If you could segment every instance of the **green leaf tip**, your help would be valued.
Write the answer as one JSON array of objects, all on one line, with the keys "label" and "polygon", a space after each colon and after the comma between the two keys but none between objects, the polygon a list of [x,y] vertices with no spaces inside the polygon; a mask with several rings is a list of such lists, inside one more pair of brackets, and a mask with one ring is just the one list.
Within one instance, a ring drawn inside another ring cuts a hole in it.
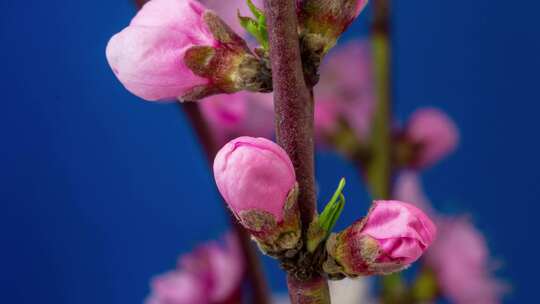
[{"label": "green leaf tip", "polygon": [[246,0],[248,6],[251,12],[255,18],[260,21],[260,20],[264,20],[266,19],[263,11],[255,6],[251,0]]},{"label": "green leaf tip", "polygon": [[266,26],[266,17],[263,11],[255,6],[251,0],[246,0],[248,6],[251,12],[255,19],[250,17],[241,16],[239,9],[237,13],[239,19],[240,25],[249,33],[254,37],[264,50],[268,50],[269,46],[268,39],[268,34]]},{"label": "green leaf tip", "polygon": [[331,199],[325,207],[323,211],[319,217],[319,221],[321,226],[326,232],[328,236],[331,232],[340,216],[343,210],[346,201],[344,196],[342,192],[346,184],[345,178],[342,178],[339,183],[337,188]]}]

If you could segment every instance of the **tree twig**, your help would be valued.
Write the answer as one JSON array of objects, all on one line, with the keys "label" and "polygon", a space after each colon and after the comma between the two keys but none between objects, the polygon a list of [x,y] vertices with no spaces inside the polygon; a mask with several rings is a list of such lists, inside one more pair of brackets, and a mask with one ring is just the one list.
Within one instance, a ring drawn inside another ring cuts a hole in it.
[{"label": "tree twig", "polygon": [[[274,94],[274,105],[276,117],[276,131],[277,141],[289,155],[294,165],[300,192],[298,200],[301,214],[303,234],[305,239],[307,229],[316,212],[316,201],[314,179],[314,143],[313,138],[314,108],[312,95],[304,79],[297,28],[296,1],[272,0],[265,0],[265,9],[269,38]],[[288,279],[289,294],[293,304],[325,304],[330,303],[327,280],[317,273],[313,273],[308,280],[302,281],[289,274]]]},{"label": "tree twig", "polygon": [[314,185],[314,178],[313,101],[304,79],[298,39],[295,1],[267,0],[265,5],[268,26],[273,79],[275,116],[276,122],[276,135],[278,144],[282,146],[289,155],[295,168],[297,180],[300,188],[299,200],[303,227],[305,231],[315,214],[316,204]]},{"label": "tree twig", "polygon": [[374,60],[374,66],[376,93],[377,101],[372,130],[372,135],[371,139],[372,149],[371,157],[367,167],[368,184],[369,184],[373,197],[377,199],[390,199],[392,173],[391,128],[391,80],[390,75],[391,55],[389,35],[390,31],[389,8],[389,0],[376,0],[373,2],[374,14],[374,18],[371,37]]},{"label": "tree twig", "polygon": [[[394,170],[392,162],[392,136],[391,132],[392,118],[391,96],[392,92],[391,65],[391,50],[390,35],[391,31],[390,16],[390,0],[385,0],[373,0],[374,17],[371,37],[374,61],[377,103],[374,117],[372,139],[372,156],[367,167],[367,181],[370,187],[374,199],[390,199],[391,195]],[[391,304],[406,303],[406,287],[400,273],[385,276],[382,280],[382,303]]]}]

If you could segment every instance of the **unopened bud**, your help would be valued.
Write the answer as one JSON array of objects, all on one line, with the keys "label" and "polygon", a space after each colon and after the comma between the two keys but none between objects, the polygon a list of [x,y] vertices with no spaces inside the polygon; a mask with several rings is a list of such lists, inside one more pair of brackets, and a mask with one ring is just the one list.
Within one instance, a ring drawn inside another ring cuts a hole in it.
[{"label": "unopened bud", "polygon": [[298,191],[294,168],[290,159],[285,151],[272,141],[263,138],[241,137],[226,144],[218,153],[214,162],[214,175],[219,191],[230,208],[240,222],[252,235],[264,252],[273,256],[282,256],[288,251],[297,249],[301,235],[299,212],[297,201]]},{"label": "unopened bud", "polygon": [[375,201],[366,218],[355,223],[340,233],[331,235],[326,244],[328,254],[328,258],[323,266],[324,271],[331,277],[338,277],[342,274],[350,277],[387,274],[403,270],[419,258],[434,240],[436,233],[436,228],[432,221],[419,209],[407,203],[396,201]]},{"label": "unopened bud", "polygon": [[111,38],[107,46],[106,55],[112,70],[123,85],[132,93],[146,100],[152,101],[181,99],[186,100],[196,100],[213,94],[237,92],[241,90],[260,91],[269,91],[271,86],[269,82],[270,74],[267,68],[249,50],[244,40],[236,34],[214,13],[195,0],[154,0],[147,3],[132,20],[129,26]]},{"label": "unopened bud", "polygon": [[367,0],[297,0],[298,15],[301,33],[309,48],[313,51],[319,50],[322,54],[326,54],[336,43],[341,34],[345,31],[352,22],[361,12],[368,2]]}]

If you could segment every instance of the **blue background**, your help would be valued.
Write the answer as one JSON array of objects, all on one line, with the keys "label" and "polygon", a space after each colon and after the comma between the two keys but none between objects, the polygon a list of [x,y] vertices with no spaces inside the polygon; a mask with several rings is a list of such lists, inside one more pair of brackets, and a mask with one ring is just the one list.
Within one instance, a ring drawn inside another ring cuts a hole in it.
[{"label": "blue background", "polygon": [[[148,291],[148,279],[153,275],[173,267],[177,254],[187,251],[199,241],[217,237],[227,224],[207,165],[191,130],[176,104],[160,105],[141,101],[124,90],[107,66],[103,51],[109,37],[127,24],[135,9],[128,0],[60,1],[26,1],[4,0],[0,4],[1,59],[0,162],[0,289],[3,303],[140,303]],[[423,176],[431,199],[447,211],[470,212],[487,237],[492,251],[504,263],[500,275],[512,283],[514,290],[505,303],[534,303],[537,273],[539,172],[540,145],[538,139],[540,27],[537,20],[540,2],[480,0],[466,2],[409,0],[394,2],[395,83],[396,113],[403,120],[419,105],[434,105],[445,110],[457,121],[463,135],[459,151]],[[318,175],[323,197],[328,197],[340,175],[349,178],[347,211],[342,223],[360,216],[368,206],[367,196],[352,166],[335,155],[326,153],[317,157]],[[270,260],[265,258],[274,289],[284,288],[280,272]],[[348,33],[349,38],[364,30],[365,16]]]}]

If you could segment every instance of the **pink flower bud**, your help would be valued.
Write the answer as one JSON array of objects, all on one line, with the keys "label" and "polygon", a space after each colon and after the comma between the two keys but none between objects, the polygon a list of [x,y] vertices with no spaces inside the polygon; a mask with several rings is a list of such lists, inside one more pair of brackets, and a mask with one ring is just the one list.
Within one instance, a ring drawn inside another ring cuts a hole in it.
[{"label": "pink flower bud", "polygon": [[111,38],[107,47],[107,58],[115,74],[128,90],[134,94],[144,99],[153,101],[157,100],[174,99],[185,94],[193,87],[206,84],[207,80],[194,74],[184,63],[184,58],[186,50],[195,45],[203,45],[216,46],[218,43],[204,24],[202,17],[205,8],[196,1],[164,0],[154,0],[147,3],[133,19],[128,27]]},{"label": "pink flower bud", "polygon": [[413,158],[411,164],[414,167],[426,167],[432,165],[456,149],[459,139],[459,133],[455,124],[446,114],[439,110],[432,108],[424,108],[416,111],[411,117],[405,129],[405,141],[414,146]]},{"label": "pink flower bud", "polygon": [[195,0],[152,0],[143,7],[124,30],[112,37],[107,46],[106,55],[112,70],[128,91],[144,99],[152,101],[163,100],[172,100],[180,97],[192,101],[216,93],[230,93],[243,89],[256,89],[253,78],[258,72],[260,67],[256,58],[251,55],[244,41],[239,37],[212,12]]},{"label": "pink flower bud", "polygon": [[367,4],[368,0],[297,0],[298,17],[302,35],[307,41],[307,46],[312,48],[316,46],[321,48],[323,53],[327,53],[335,44],[340,36],[358,16]]},{"label": "pink flower bud", "polygon": [[271,255],[277,255],[283,251],[295,248],[300,236],[300,226],[296,201],[297,191],[295,172],[291,161],[285,151],[272,141],[263,138],[239,137],[225,145],[217,154],[213,166],[216,183],[221,194],[228,205],[239,220],[252,234],[258,241],[261,248]]},{"label": "pink flower bud", "polygon": [[217,95],[206,98],[200,104],[201,111],[206,121],[212,130],[212,134],[214,138],[220,145],[224,145],[229,141],[240,136],[253,136],[269,138],[274,134],[274,118],[272,94],[268,94],[245,92],[240,92],[233,94],[225,94]]},{"label": "pink flower bud", "polygon": [[329,254],[329,258],[323,266],[325,271],[331,275],[340,273],[351,277],[363,275],[386,274],[402,270],[418,259],[432,243],[436,234],[436,228],[432,221],[419,209],[409,204],[398,201],[375,201],[366,218],[357,222],[338,234],[333,234],[327,242],[327,250]]}]

